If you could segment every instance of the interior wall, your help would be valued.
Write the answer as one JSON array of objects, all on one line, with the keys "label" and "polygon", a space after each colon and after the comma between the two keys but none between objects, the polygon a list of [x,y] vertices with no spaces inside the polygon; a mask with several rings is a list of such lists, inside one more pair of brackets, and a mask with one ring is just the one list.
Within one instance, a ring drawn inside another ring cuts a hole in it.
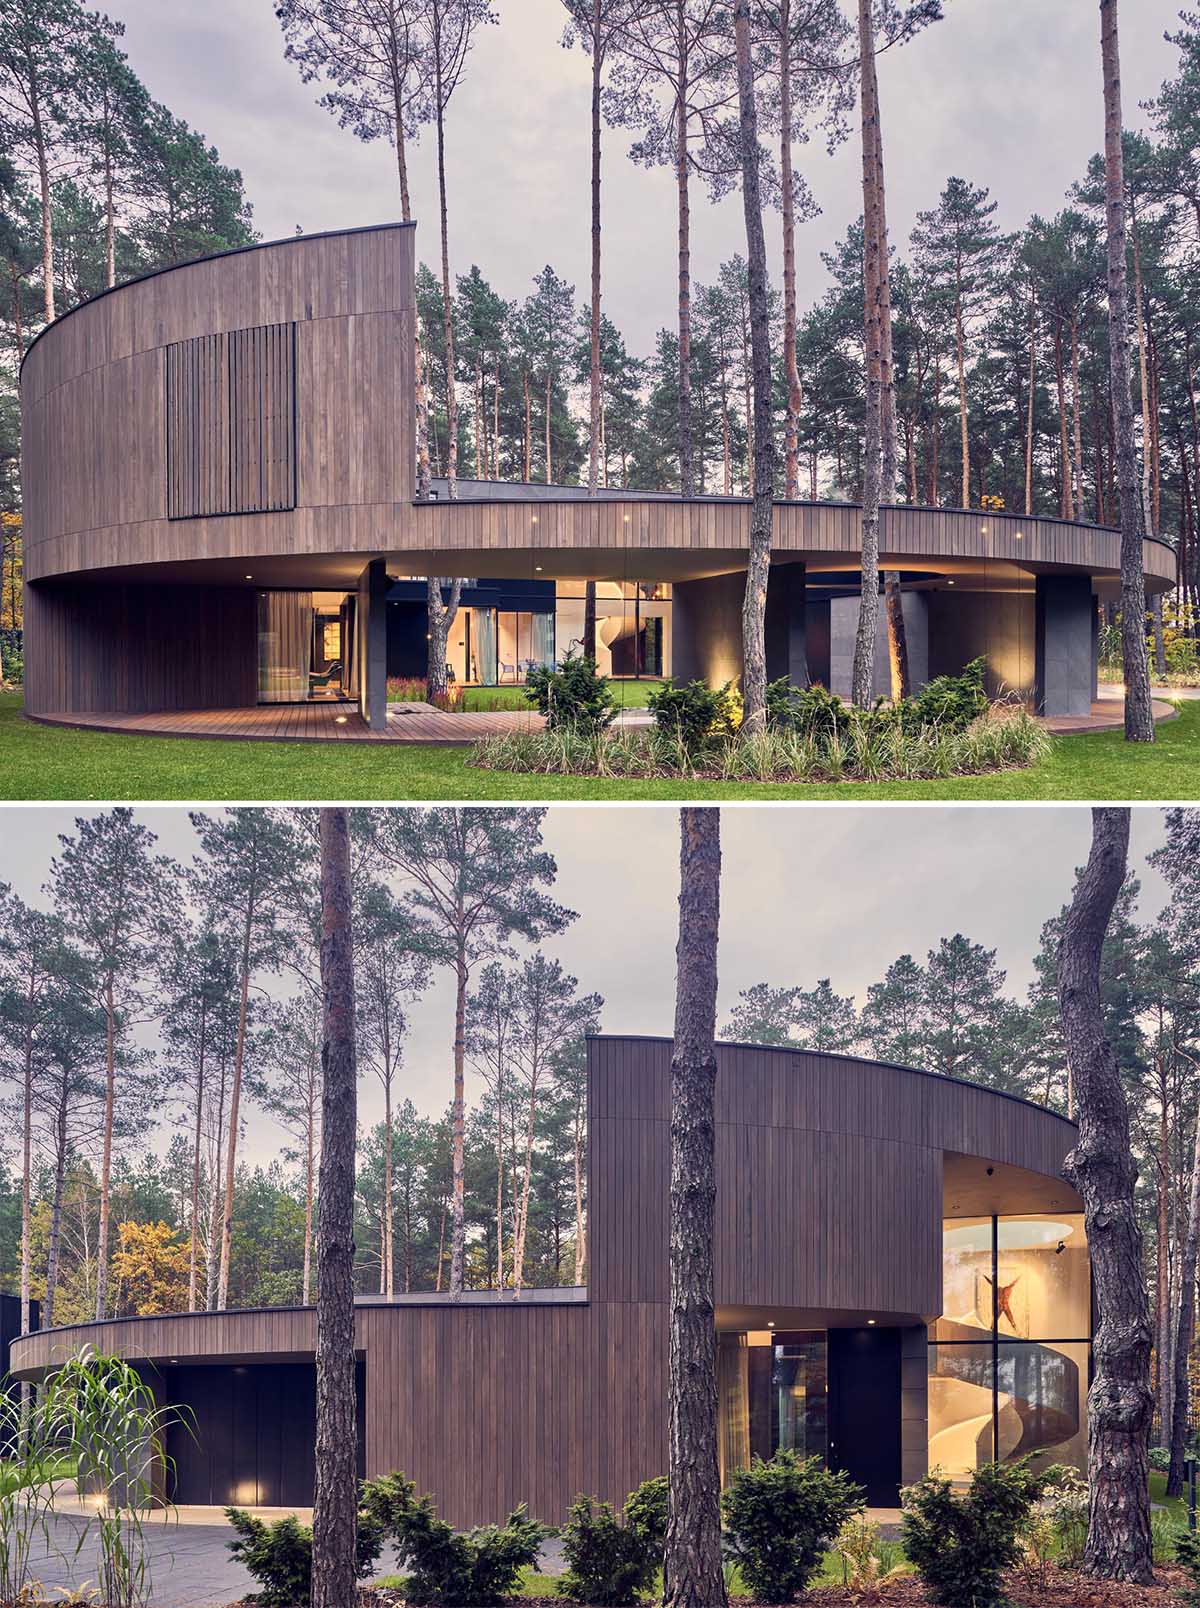
[{"label": "interior wall", "polygon": [[744,571],[694,581],[676,582],[673,587],[672,662],[674,680],[682,684],[699,678],[716,687],[741,677],[743,668],[741,614],[745,588]]},{"label": "interior wall", "polygon": [[253,706],[257,701],[256,594],[252,588],[90,582],[34,583],[25,587],[25,708],[28,713],[124,712]]}]

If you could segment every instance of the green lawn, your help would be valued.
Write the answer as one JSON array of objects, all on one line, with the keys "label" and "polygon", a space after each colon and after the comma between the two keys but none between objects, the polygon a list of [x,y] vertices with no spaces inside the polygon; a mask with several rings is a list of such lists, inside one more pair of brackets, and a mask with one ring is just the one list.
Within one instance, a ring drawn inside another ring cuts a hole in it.
[{"label": "green lawn", "polygon": [[469,764],[470,749],[464,747],[253,742],[137,737],[42,726],[23,720],[19,693],[0,695],[0,798],[11,800],[347,800],[351,801],[456,800],[689,800],[693,799],[790,800],[1135,800],[1168,801],[1200,798],[1200,700],[1182,704],[1180,718],[1160,725],[1154,746],[1126,745],[1118,730],[1057,739],[1049,756],[1030,770],[921,783],[800,785],[659,781],[598,781],[590,778],[524,776],[482,770]]},{"label": "green lawn", "polygon": [[[468,686],[462,689],[462,706],[465,711],[524,710],[528,711],[531,707],[523,686],[485,687]],[[663,681],[651,678],[644,678],[637,680],[617,680],[609,683],[617,707],[630,708],[646,708],[648,693],[661,686]]]}]

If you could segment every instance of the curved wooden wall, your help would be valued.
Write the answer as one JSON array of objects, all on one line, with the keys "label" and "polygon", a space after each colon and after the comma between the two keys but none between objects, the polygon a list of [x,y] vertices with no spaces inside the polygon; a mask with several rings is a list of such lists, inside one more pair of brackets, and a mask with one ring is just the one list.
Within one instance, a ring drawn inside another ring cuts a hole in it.
[{"label": "curved wooden wall", "polygon": [[[966,1083],[867,1060],[784,1049],[722,1045],[718,1047],[717,1107],[718,1186],[715,1295],[719,1305],[929,1317],[940,1312],[944,1153],[979,1158],[984,1179],[989,1162],[1055,1178],[1076,1134],[1075,1126],[1045,1109]],[[589,1060],[589,1254],[592,1290],[610,1300],[666,1302],[670,1041],[606,1037],[591,1040]]]},{"label": "curved wooden wall", "polygon": [[[527,497],[495,487],[474,488],[469,499],[415,506],[412,425],[415,243],[413,226],[391,225],[264,244],[158,272],[99,296],[49,326],[27,352],[21,375],[26,572],[29,581],[137,567],[285,556],[299,563],[304,554],[459,553],[477,574],[480,553],[634,552],[688,554],[696,575],[741,564],[748,543],[749,501],[734,499]],[[288,511],[167,519],[167,348],[177,341],[296,322],[296,507]],[[881,552],[898,561],[1005,561],[1034,569],[1063,566],[1111,576],[1119,570],[1119,535],[1091,525],[953,510],[897,507],[883,512]],[[775,539],[781,554],[851,556],[860,550],[860,510],[848,505],[795,503],[778,507]],[[1174,554],[1161,543],[1146,542],[1145,563],[1151,586],[1174,581]]]},{"label": "curved wooden wall", "polygon": [[[228,554],[324,550],[331,530],[337,544],[379,550],[370,510],[410,501],[414,483],[412,415],[415,245],[411,224],[303,237],[204,259],[131,282],[96,298],[51,325],[30,347],[21,371],[26,573],[29,580],[131,564]],[[296,322],[296,510],[170,521],[167,516],[166,347],[194,337]]]}]

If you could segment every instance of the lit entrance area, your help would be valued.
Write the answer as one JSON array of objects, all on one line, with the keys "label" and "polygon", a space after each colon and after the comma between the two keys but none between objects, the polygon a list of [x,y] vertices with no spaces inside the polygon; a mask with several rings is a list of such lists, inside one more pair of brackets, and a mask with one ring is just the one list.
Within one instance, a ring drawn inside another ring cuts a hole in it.
[{"label": "lit entrance area", "polygon": [[979,1465],[996,1459],[1007,1462],[1037,1452],[1043,1464],[1059,1461],[1083,1469],[1086,1464],[1086,1399],[1089,1381],[1090,1273],[1082,1214],[1061,1214],[948,1218],[943,1225],[943,1313],[930,1328],[928,1377],[929,1465],[965,1481]]},{"label": "lit entrance area", "polygon": [[258,668],[258,704],[269,704],[326,701],[341,702],[353,699],[355,595],[343,592],[289,591],[260,591],[257,596]]},{"label": "lit entrance area", "polygon": [[757,1457],[767,1459],[783,1449],[803,1458],[818,1457],[829,1467],[843,1471],[865,1488],[869,1506],[894,1507],[901,1480],[901,1337],[898,1328],[872,1326],[859,1328],[784,1331],[771,1328],[722,1332],[718,1335],[719,1453],[722,1484]]},{"label": "lit entrance area", "polygon": [[[560,666],[568,654],[583,652],[588,584],[583,578],[539,579],[471,578],[462,580],[458,610],[447,643],[447,670],[452,683],[474,686],[524,686],[531,668]],[[599,580],[595,583],[596,657],[598,672],[613,679],[660,678],[671,674],[672,590],[670,582],[633,580]],[[387,595],[387,675],[395,679],[419,679],[425,676],[428,639],[427,584],[423,577],[391,577]]]}]

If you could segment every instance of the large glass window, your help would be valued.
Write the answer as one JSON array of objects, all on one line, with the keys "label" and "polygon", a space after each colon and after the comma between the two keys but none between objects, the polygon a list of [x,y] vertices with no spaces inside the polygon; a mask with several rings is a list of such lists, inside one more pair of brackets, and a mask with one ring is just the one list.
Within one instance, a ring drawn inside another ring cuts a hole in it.
[{"label": "large glass window", "polygon": [[[658,677],[671,674],[671,584],[657,581],[628,581],[596,580],[596,659],[599,672],[617,678]],[[556,634],[560,658],[570,649],[579,652],[583,644],[586,582],[580,578],[559,579],[556,588]]]},{"label": "large glass window", "polygon": [[314,700],[341,700],[351,695],[353,646],[353,609],[344,592],[266,591],[258,593],[258,702],[263,703],[290,703]]},{"label": "large glass window", "polygon": [[747,1466],[754,1455],[768,1460],[778,1449],[791,1449],[802,1457],[827,1456],[827,1345],[824,1331],[777,1332],[765,1330],[720,1333],[718,1342],[719,1443],[722,1482],[735,1470]]},{"label": "large glass window", "polygon": [[1090,1269],[1082,1214],[1022,1214],[945,1221],[943,1231],[943,1312],[933,1326],[929,1357],[929,1462],[955,1477],[964,1477],[983,1461],[1015,1459],[1031,1453],[1082,1467],[1086,1459],[1086,1400],[1090,1346]]}]

